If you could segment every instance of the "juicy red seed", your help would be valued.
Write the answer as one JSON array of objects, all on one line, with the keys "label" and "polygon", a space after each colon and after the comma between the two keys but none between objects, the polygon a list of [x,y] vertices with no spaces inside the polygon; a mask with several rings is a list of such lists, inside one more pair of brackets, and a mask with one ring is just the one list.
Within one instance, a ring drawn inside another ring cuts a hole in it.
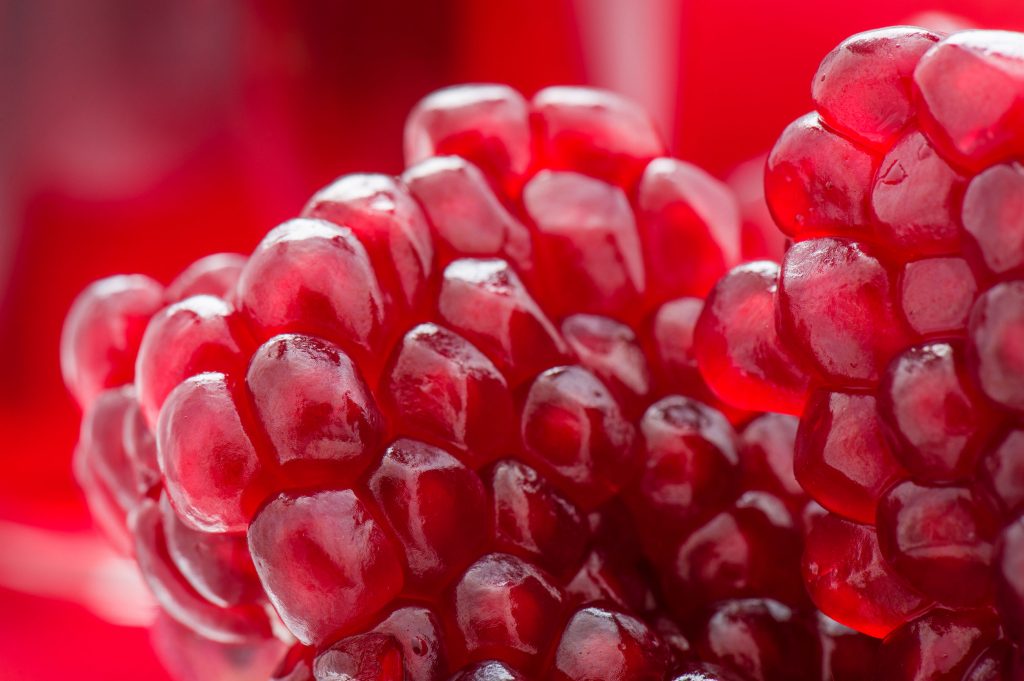
[{"label": "juicy red seed", "polygon": [[775,222],[784,233],[798,240],[831,234],[863,235],[869,233],[868,194],[874,174],[875,161],[870,154],[824,127],[816,114],[809,114],[791,124],[782,134],[768,157],[765,181],[766,200]]},{"label": "juicy red seed", "polygon": [[547,481],[533,469],[517,461],[505,460],[495,464],[490,480],[496,545],[500,550],[521,555],[555,574],[565,574],[577,569],[586,548],[587,534],[584,519],[574,505],[566,499]]},{"label": "juicy red seed", "polygon": [[639,462],[635,442],[635,430],[608,389],[590,372],[578,366],[551,368],[537,377],[529,389],[522,412],[521,430],[525,451],[532,461],[551,476],[585,509],[591,509],[608,499],[632,478]]},{"label": "juicy red seed", "polygon": [[780,603],[767,599],[729,600],[715,610],[706,624],[697,643],[698,650],[704,659],[735,671],[752,681],[771,681],[778,679],[797,681],[817,681],[820,673],[820,648],[816,638],[791,609]]},{"label": "juicy red seed", "polygon": [[140,495],[145,494],[155,487],[160,484],[160,473],[155,435],[149,427],[137,401],[133,399],[125,414],[122,436],[124,450],[134,474],[137,490]]},{"label": "juicy red seed", "polygon": [[1009,517],[1019,514],[1024,508],[1024,430],[1014,429],[1001,438],[982,460],[980,474],[981,480],[1001,505],[1005,514]]},{"label": "juicy red seed", "polygon": [[254,606],[227,608],[218,607],[195,592],[175,568],[167,551],[160,510],[155,500],[147,499],[142,502],[133,516],[133,533],[135,541],[135,555],[140,571],[155,599],[167,614],[191,630],[207,639],[223,643],[237,643],[270,636],[269,620],[264,612]]},{"label": "juicy red seed", "polygon": [[980,296],[972,309],[969,327],[968,353],[980,386],[987,396],[1002,405],[1017,410],[1024,410],[1024,301],[1024,281],[1014,281],[996,285]]},{"label": "juicy red seed", "polygon": [[656,634],[643,622],[631,616],[597,607],[579,610],[569,621],[554,652],[549,678],[553,681],[589,681],[596,678],[611,681],[640,681],[646,679],[662,679],[669,666],[669,651]]},{"label": "juicy red seed", "polygon": [[171,506],[167,497],[164,493],[160,499],[160,511],[168,555],[176,568],[194,590],[208,601],[221,607],[228,607],[250,603],[257,603],[265,598],[252,561],[244,534],[233,534],[198,532],[185,525]]},{"label": "juicy red seed", "polygon": [[553,169],[582,172],[627,188],[636,182],[648,161],[665,153],[664,145],[651,119],[639,106],[610,92],[578,87],[550,87],[537,92],[532,101],[533,125],[539,165]]},{"label": "juicy red seed", "polygon": [[188,379],[173,390],[164,403],[157,426],[158,454],[165,485],[171,502],[182,519],[196,530],[211,532],[240,532],[245,530],[253,509],[250,499],[257,494],[261,480],[262,466],[254,446],[245,430],[232,393],[232,388],[224,374],[206,373]]},{"label": "juicy red seed", "polygon": [[488,660],[468,666],[451,677],[448,681],[531,681],[528,678],[502,661]]},{"label": "juicy red seed", "polygon": [[95,523],[105,537],[118,552],[127,556],[132,556],[133,532],[128,525],[128,511],[119,504],[115,496],[97,474],[97,458],[100,454],[95,447],[85,446],[80,442],[75,449],[72,459],[72,470],[75,481],[81,488],[90,513]]},{"label": "juicy red seed", "polygon": [[404,136],[405,162],[409,166],[432,157],[452,154],[468,159],[502,183],[511,196],[531,166],[531,136],[528,104],[519,93],[504,85],[485,84],[455,86],[436,91],[420,101],[407,118]]},{"label": "juicy red seed", "polygon": [[282,679],[276,675],[275,668],[286,651],[285,645],[277,638],[262,638],[233,643],[225,643],[211,640],[194,631],[162,612],[158,612],[149,630],[154,651],[171,678],[198,681],[258,679],[262,681],[269,679],[276,681],[313,681],[312,674],[304,678],[290,677]]},{"label": "juicy red seed", "polygon": [[703,381],[699,371],[695,344],[696,328],[698,320],[704,308],[704,303],[700,298],[685,297],[667,302],[659,307],[653,318],[651,333],[651,356],[658,364],[653,376],[660,386],[684,388]]},{"label": "juicy red seed", "polygon": [[943,160],[920,132],[912,131],[902,137],[881,161],[877,177],[871,192],[872,211],[877,219],[878,239],[882,248],[902,259],[920,256],[956,253],[960,247],[959,208],[965,185],[965,180]]},{"label": "juicy red seed", "polygon": [[588,554],[579,570],[567,584],[566,591],[569,600],[574,604],[582,604],[603,602],[611,604],[625,612],[648,612],[653,608],[655,598],[648,583],[649,577],[638,570],[636,565],[615,546],[606,550],[593,550]]},{"label": "juicy red seed", "polygon": [[563,337],[580,364],[601,380],[630,412],[635,411],[648,395],[651,389],[651,375],[647,360],[632,329],[610,318],[586,314],[576,314],[564,319],[561,328]]},{"label": "juicy red seed", "polygon": [[782,343],[776,324],[778,301],[777,285],[779,268],[775,263],[760,261],[736,267],[718,282],[708,298],[695,330],[695,353],[703,377],[715,394],[729,404],[742,409],[775,411],[792,414],[801,414],[807,394],[808,376],[802,365],[790,352],[791,345]]},{"label": "juicy red seed", "polygon": [[805,598],[799,571],[802,538],[794,520],[782,502],[766,492],[752,491],[744,494],[733,507],[714,517],[687,537],[679,547],[666,579],[668,596],[679,612],[686,613],[715,601],[757,596],[774,598],[792,604],[802,604]]},{"label": "juicy red seed", "polygon": [[873,678],[878,674],[877,658],[880,646],[880,641],[860,633],[835,621],[819,612],[817,614],[819,637],[822,651],[822,678],[831,681],[862,681]]},{"label": "juicy red seed", "polygon": [[994,273],[1003,273],[1024,266],[1024,193],[1024,166],[1018,163],[994,166],[976,176],[969,185],[964,199],[962,217],[964,229],[974,238],[985,264]]},{"label": "juicy red seed", "polygon": [[999,539],[995,561],[996,597],[995,602],[1002,617],[1003,624],[1012,636],[1018,641],[1024,639],[1024,515],[1003,529]]},{"label": "juicy red seed", "polygon": [[825,57],[813,79],[812,94],[816,107],[829,125],[868,144],[883,144],[889,141],[911,121],[915,114],[912,98],[912,75],[919,58],[941,37],[920,28],[894,27],[860,33],[848,38]]},{"label": "juicy red seed", "polygon": [[831,514],[817,520],[806,540],[802,571],[809,594],[822,612],[839,622],[871,636],[880,638],[916,616],[930,605],[930,601],[907,584],[886,562],[882,555],[874,528],[854,523]]},{"label": "juicy red seed", "polygon": [[441,623],[436,614],[424,607],[408,606],[395,610],[372,630],[393,637],[401,648],[405,674],[404,681],[439,681],[447,663],[442,634]]},{"label": "juicy red seed", "polygon": [[386,373],[383,392],[389,404],[395,427],[403,434],[432,441],[453,449],[469,466],[478,467],[507,452],[515,433],[515,418],[512,400],[506,380],[490,360],[461,336],[433,324],[422,324],[409,331],[400,343]]},{"label": "juicy red seed", "polygon": [[575,310],[607,315],[623,319],[634,319],[641,311],[640,302],[646,290],[646,274],[643,253],[635,220],[625,193],[619,188],[581,174],[543,170],[535,175],[523,189],[523,202],[527,213],[536,225],[537,251],[545,306],[556,318]]},{"label": "juicy red seed", "polygon": [[669,158],[659,158],[648,164],[637,190],[638,221],[648,276],[648,293],[656,303],[687,295],[705,296],[716,281],[740,260],[740,214],[736,200],[728,187],[692,164]]},{"label": "juicy red seed", "polygon": [[322,339],[299,335],[281,335],[271,339],[257,350],[250,363],[246,380],[257,415],[273,447],[275,459],[301,479],[311,468],[324,467],[332,477],[350,481],[376,459],[384,431],[383,419],[368,389],[351,359],[335,345]]},{"label": "juicy red seed", "polygon": [[971,307],[977,293],[977,284],[968,263],[963,258],[930,258],[908,263],[902,271],[899,289],[899,305],[908,324],[915,332],[922,335],[964,332]]},{"label": "juicy red seed", "polygon": [[374,174],[354,174],[341,177],[315,194],[303,209],[303,216],[327,221],[350,230],[364,247],[382,288],[384,296],[406,310],[414,309],[425,292],[432,268],[433,252],[430,230],[422,210],[407,189],[390,176]]},{"label": "juicy red seed", "polygon": [[743,471],[744,485],[747,489],[757,489],[769,491],[784,499],[789,498],[803,503],[805,499],[804,491],[796,479],[794,467],[794,456],[799,420],[794,417],[778,414],[765,414],[751,421],[740,434],[740,460]]},{"label": "juicy red seed", "polygon": [[[1024,39],[1017,33],[998,31],[962,31],[946,38],[923,55],[914,72],[914,78],[922,103],[919,114],[935,138],[942,143],[947,154],[965,166],[980,167],[1024,152],[1024,141],[1019,132],[1019,123],[1024,115],[1024,57]],[[980,92],[993,93],[990,97],[978,98],[971,95]]]},{"label": "juicy red seed", "polygon": [[997,531],[997,518],[985,499],[968,489],[961,487],[923,487],[908,481],[890,490],[879,503],[877,527],[880,547],[888,563],[920,591],[942,603],[958,606],[973,606],[982,604],[991,597],[990,568],[993,542]]},{"label": "juicy red seed", "polygon": [[947,482],[965,478],[974,474],[979,440],[986,434],[988,408],[974,396],[966,379],[961,353],[948,343],[933,343],[909,349],[897,358],[889,368],[880,390],[879,408],[899,444],[894,454],[916,480],[927,482]]},{"label": "juicy red seed", "polygon": [[91,402],[84,414],[81,423],[78,446],[89,463],[90,471],[124,514],[131,511],[141,498],[129,455],[124,445],[123,434],[126,422],[135,403],[133,387],[127,386],[120,388],[110,389],[98,394]]},{"label": "juicy red seed", "polygon": [[238,302],[262,341],[280,333],[304,333],[322,337],[338,343],[345,349],[370,362],[383,336],[386,323],[385,300],[367,250],[350,229],[336,226],[322,220],[296,219],[285,223],[270,231],[257,247],[243,270],[238,286]]},{"label": "juicy red seed", "polygon": [[95,282],[80,293],[69,310],[62,332],[60,344],[60,363],[64,381],[81,407],[86,408],[98,394],[105,389],[132,382],[135,372],[135,360],[148,322],[163,304],[163,289],[157,282],[143,275],[114,276]]},{"label": "juicy red seed", "polygon": [[236,377],[244,368],[243,350],[245,334],[236,311],[221,299],[203,295],[189,298],[164,309],[155,315],[145,331],[136,360],[135,381],[139,401],[148,424],[155,428],[161,406],[171,391],[186,379],[204,372],[222,372]]},{"label": "juicy red seed", "polygon": [[858,244],[829,238],[797,243],[787,252],[779,282],[779,298],[784,338],[807,353],[828,380],[847,385],[865,385],[877,381],[891,357],[901,345],[904,338],[896,315],[889,275],[879,261],[864,251]]},{"label": "juicy red seed", "polygon": [[262,509],[248,528],[249,547],[258,573],[270,599],[287,627],[304,645],[319,644],[353,629],[378,612],[400,592],[403,584],[403,570],[399,552],[379,523],[351,490],[322,491],[307,495],[283,495],[274,499]]},{"label": "juicy red seed", "polygon": [[734,430],[722,414],[694,400],[677,396],[669,396],[652,405],[643,416],[640,426],[646,453],[643,471],[633,492],[639,516],[639,530],[652,532],[656,543],[670,550],[679,537],[703,517],[710,516],[728,503],[734,490],[738,465],[737,443]]},{"label": "juicy red seed", "polygon": [[486,491],[477,475],[448,453],[435,447],[411,440],[400,440],[388,447],[379,466],[368,476],[367,487],[403,547],[407,568],[406,588],[417,592],[432,593],[442,586],[477,557],[487,536]]},{"label": "juicy red seed", "polygon": [[885,639],[880,651],[879,666],[886,678],[896,681],[961,681],[977,657],[998,638],[999,628],[997,619],[991,611],[953,611],[936,609],[896,630]]},{"label": "juicy red seed", "polygon": [[319,654],[315,659],[313,666],[314,677],[319,681],[346,681],[352,679],[363,681],[405,681],[405,675],[401,648],[393,637],[379,633],[366,633],[344,639]]},{"label": "juicy red seed", "polygon": [[234,294],[237,282],[247,259],[245,256],[232,253],[220,253],[201,258],[187,268],[166,288],[166,299],[175,302],[197,295],[210,295],[230,301]]},{"label": "juicy red seed", "polygon": [[406,170],[402,178],[425,211],[437,240],[442,262],[447,262],[458,256],[497,257],[506,259],[515,266],[523,276],[529,276],[533,269],[533,246],[529,230],[505,207],[491,188],[482,172],[475,166],[458,156],[429,158]]},{"label": "juicy red seed", "polygon": [[451,263],[444,271],[438,306],[440,319],[483,351],[505,375],[513,387],[531,378],[543,369],[559,363],[566,355],[568,348],[549,319],[531,296],[517,275],[506,262],[499,260],[462,259]]},{"label": "juicy red seed", "polygon": [[810,400],[797,435],[794,463],[796,478],[808,493],[828,509],[847,518],[866,523],[874,523],[877,500],[888,487],[907,476],[888,446],[877,411],[875,397],[843,393],[818,392]]},{"label": "juicy red seed", "polygon": [[560,622],[564,595],[548,574],[518,558],[507,554],[491,553],[480,559],[467,570],[452,591],[449,612],[450,626],[461,649],[457,651],[456,660],[475,661],[502,659],[525,669],[535,665],[548,648]]}]

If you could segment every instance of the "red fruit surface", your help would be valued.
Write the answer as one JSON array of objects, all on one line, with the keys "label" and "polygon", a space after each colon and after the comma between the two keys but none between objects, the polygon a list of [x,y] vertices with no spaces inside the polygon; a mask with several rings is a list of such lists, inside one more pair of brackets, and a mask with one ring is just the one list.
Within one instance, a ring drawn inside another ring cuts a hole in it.
[{"label": "red fruit surface", "polygon": [[695,355],[702,375],[713,392],[727,403],[743,409],[759,409],[762,405],[770,404],[774,411],[796,414],[801,413],[806,397],[808,375],[802,364],[803,358],[793,354],[794,348],[784,343],[777,328],[777,318],[779,314],[778,265],[764,260],[736,267],[720,280],[710,294],[695,330]]},{"label": "red fruit surface", "polygon": [[[736,268],[719,281],[698,325],[697,359],[708,384],[725,403],[749,409],[801,414],[794,462],[797,480],[812,498],[802,514],[809,531],[802,570],[811,596],[825,614],[869,636],[887,637],[877,672],[882,679],[1013,679],[1021,642],[1019,532],[1024,486],[1019,435],[1024,398],[1024,182],[1019,163],[1024,147],[1024,34],[967,29],[946,36],[913,27],[894,27],[853,35],[825,57],[811,86],[815,110],[786,128],[769,156],[765,180],[766,200],[780,230],[792,239],[779,274],[768,273],[758,286],[739,287],[750,266]],[[777,354],[750,352],[751,319],[772,320],[774,344],[813,367],[806,409],[793,410],[792,381],[778,370]],[[746,377],[756,378],[747,391],[735,388]],[[733,294],[726,307],[716,297],[725,291]],[[778,304],[765,302],[776,289]]]},{"label": "red fruit surface", "polygon": [[808,536],[803,561],[803,574],[811,597],[826,615],[857,630],[876,637],[882,637],[920,613],[931,604],[887,564],[881,552],[876,532],[872,527],[851,522],[834,515],[828,515],[818,520]]},{"label": "red fruit surface", "polygon": [[963,611],[935,610],[896,630],[885,639],[880,652],[880,669],[884,670],[882,678],[896,680],[919,681],[930,680],[939,681],[969,678],[966,674],[980,654],[997,639],[999,632],[998,620],[991,611]]},{"label": "red fruit surface", "polygon": [[353,492],[328,490],[306,495],[281,495],[263,508],[248,529],[248,542],[258,574],[278,612],[291,632],[304,644],[321,643],[333,636],[351,631],[381,610],[402,588],[404,577],[398,549],[380,524],[368,511],[366,506]]},{"label": "red fruit surface", "polygon": [[61,340],[60,360],[64,381],[83,409],[104,389],[131,382],[135,372],[135,360],[147,323],[163,304],[163,289],[157,282],[143,275],[127,275],[108,278],[95,282],[80,294],[68,313]]},{"label": "red fruit surface", "polygon": [[[300,216],[271,230],[249,256],[222,254],[198,260],[165,289],[143,277],[87,291],[68,320],[67,383],[87,408],[74,466],[98,521],[138,564],[163,614],[190,635],[177,637],[186,653],[209,648],[211,662],[239,657],[232,669],[266,679],[269,657],[276,657],[275,681],[418,681],[526,679],[668,681],[682,667],[729,681],[751,661],[774,670],[795,626],[752,619],[761,632],[747,637],[739,624],[711,625],[721,667],[699,666],[695,641],[713,613],[741,597],[778,599],[805,618],[814,612],[797,584],[801,531],[794,515],[806,502],[792,474],[794,422],[766,417],[739,436],[735,427],[752,416],[734,408],[724,415],[696,366],[696,329],[707,290],[740,256],[739,214],[729,189],[694,166],[670,158],[646,114],[618,96],[580,88],[548,88],[529,102],[505,86],[455,87],[425,99],[411,114],[406,130],[407,169],[400,176],[357,174],[340,177],[309,199]],[[793,411],[798,411],[808,379],[768,332],[773,300],[756,327],[793,380]],[[676,554],[688,572],[666,579]],[[751,453],[751,466],[740,466],[740,449]],[[168,665],[186,675],[194,664]]]}]

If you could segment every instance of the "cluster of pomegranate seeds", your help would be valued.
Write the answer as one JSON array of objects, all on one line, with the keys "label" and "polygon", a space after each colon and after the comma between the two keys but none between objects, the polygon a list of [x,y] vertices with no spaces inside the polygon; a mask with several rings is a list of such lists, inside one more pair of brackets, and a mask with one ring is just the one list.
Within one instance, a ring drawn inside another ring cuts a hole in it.
[{"label": "cluster of pomegranate seeds", "polygon": [[693,344],[705,293],[740,257],[740,215],[728,189],[692,165],[669,158],[645,113],[612,94],[581,88],[550,88],[528,101],[503,86],[465,86],[432,94],[413,111],[406,130],[407,169],[401,176],[347,175],[315,195],[299,217],[273,229],[249,256],[217,255],[198,261],[166,288],[143,276],[106,279],[81,294],[66,323],[62,358],[67,383],[85,412],[75,468],[99,524],[136,560],[163,612],[154,633],[182,678],[391,681],[495,681],[499,679],[737,681],[854,679],[875,654],[870,640],[816,613],[799,581],[799,555],[812,513],[792,473],[795,418],[753,415],[716,401],[700,376]]},{"label": "cluster of pomegranate seeds", "polygon": [[854,35],[823,60],[811,87],[816,110],[787,127],[767,160],[766,195],[774,220],[791,241],[781,265],[754,262],[735,269],[717,283],[695,328],[696,357],[713,392],[737,408],[801,415],[795,455],[796,480],[828,513],[813,513],[801,570],[811,597],[825,614],[859,631],[881,639],[880,671],[886,679],[1018,679],[1024,670],[1020,651],[1024,636],[1024,234],[1024,33],[971,30],[943,36],[918,28],[896,27]]}]

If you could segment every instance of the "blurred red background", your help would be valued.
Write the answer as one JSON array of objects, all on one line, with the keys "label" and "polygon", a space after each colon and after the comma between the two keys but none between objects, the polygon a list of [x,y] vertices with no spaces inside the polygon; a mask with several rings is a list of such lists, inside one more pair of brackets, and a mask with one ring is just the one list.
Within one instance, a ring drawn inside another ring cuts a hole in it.
[{"label": "blurred red background", "polygon": [[61,321],[75,294],[90,281],[116,272],[143,272],[166,281],[200,255],[225,250],[249,251],[268,228],[297,212],[309,195],[337,175],[354,170],[397,172],[401,167],[401,135],[405,111],[436,87],[467,81],[504,81],[529,94],[548,84],[592,84],[623,91],[651,108],[678,155],[724,177],[738,164],[766,151],[784,125],[809,108],[809,81],[821,57],[847,34],[905,21],[918,11],[951,11],[983,27],[1024,27],[1024,4],[1017,0],[865,0],[857,4],[801,0],[523,0],[515,3],[386,1],[220,2],[213,0],[0,0],[0,349],[0,678],[7,681],[165,679],[144,629],[108,623],[122,620],[115,607],[97,607],[96,598],[132,600],[130,581],[98,580],[83,567],[92,550],[90,520],[71,477],[69,464],[79,416],[61,383],[57,358]]}]

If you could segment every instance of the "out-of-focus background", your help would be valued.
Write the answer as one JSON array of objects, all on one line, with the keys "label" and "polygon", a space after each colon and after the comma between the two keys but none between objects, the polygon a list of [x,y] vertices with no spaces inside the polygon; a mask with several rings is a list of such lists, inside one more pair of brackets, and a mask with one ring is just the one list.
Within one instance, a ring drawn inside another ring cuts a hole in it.
[{"label": "out-of-focus background", "polygon": [[467,81],[505,81],[528,95],[549,84],[589,84],[619,90],[651,108],[676,154],[748,189],[756,201],[760,159],[784,125],[809,108],[809,81],[821,57],[847,34],[913,20],[940,28],[965,21],[981,27],[1024,28],[1022,0],[863,0],[857,3],[791,0],[525,0],[501,3],[478,0],[303,0],[293,2],[201,0],[0,0],[0,679],[7,681],[167,679],[140,624],[146,617],[133,575],[104,551],[69,473],[79,414],[61,384],[57,358],[61,321],[75,294],[91,280],[114,273],[143,272],[166,282],[199,255],[225,250],[249,251],[269,228],[298,211],[309,194],[341,173],[357,170],[396,172],[401,169],[401,135],[405,111],[434,88]]}]

